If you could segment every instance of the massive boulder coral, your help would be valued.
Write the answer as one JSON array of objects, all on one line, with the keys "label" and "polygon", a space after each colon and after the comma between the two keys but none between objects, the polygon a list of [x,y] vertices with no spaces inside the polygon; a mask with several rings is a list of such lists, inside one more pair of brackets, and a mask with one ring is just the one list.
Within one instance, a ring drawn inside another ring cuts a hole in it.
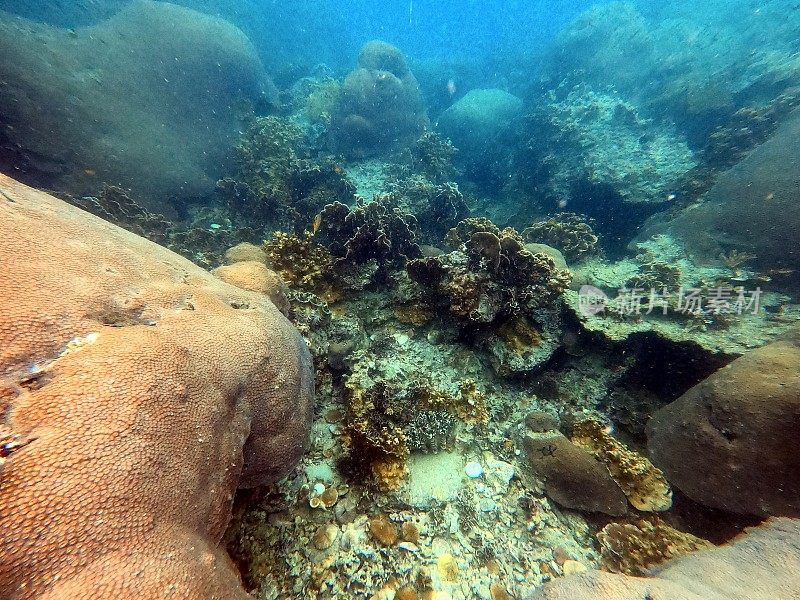
[{"label": "massive boulder coral", "polygon": [[438,131],[451,140],[458,150],[469,155],[480,154],[490,149],[497,151],[496,145],[506,140],[510,130],[515,121],[522,116],[523,104],[521,99],[503,90],[497,89],[475,89],[470,91],[444,111],[437,121]]},{"label": "massive boulder coral", "polygon": [[526,600],[641,600],[645,598],[677,600],[773,600],[779,598],[796,598],[800,593],[800,579],[796,576],[800,569],[800,521],[779,517],[751,530],[728,545],[699,552],[671,560],[655,570],[647,577],[635,577],[598,571],[590,571],[550,583],[529,595]]},{"label": "massive boulder coral", "polygon": [[92,192],[103,182],[128,188],[151,209],[173,216],[163,204],[165,198],[183,199],[212,192],[230,157],[240,128],[236,107],[246,103],[258,106],[274,102],[277,95],[255,51],[243,33],[224,20],[164,2],[135,0],[106,22],[74,30],[60,29],[4,14],[0,20],[0,81],[4,81],[0,91],[0,164],[39,186],[80,194]]},{"label": "massive boulder coral", "polygon": [[790,277],[796,284],[800,276],[800,213],[796,208],[800,198],[797,183],[800,174],[800,109],[796,109],[770,140],[758,147],[738,164],[723,174],[700,202],[687,208],[666,226],[666,232],[684,244],[687,251],[700,263],[720,263],[720,255],[728,255],[733,251],[751,254],[756,268],[766,271],[779,283],[779,278]]},{"label": "massive boulder coral", "polygon": [[313,375],[310,356],[300,335],[265,296],[228,285],[173,253],[54,198],[0,175],[0,214],[5,227],[0,242],[3,267],[0,277],[0,434],[2,449],[0,468],[0,597],[17,600],[33,598],[208,599],[247,598],[219,541],[229,521],[234,490],[276,481],[292,469],[308,446],[313,406]]},{"label": "massive boulder coral", "polygon": [[797,449],[800,432],[800,333],[749,352],[695,386],[674,402],[656,412],[647,426],[648,445],[653,462],[663,470],[668,480],[694,500],[705,505],[733,512],[763,516],[775,515],[800,516],[800,454]]},{"label": "massive boulder coral", "polygon": [[424,130],[427,120],[418,83],[399,49],[387,43],[375,40],[367,43],[361,48],[357,68],[348,75],[344,82],[332,119],[331,130],[333,143],[337,150],[352,156],[361,156],[378,154],[414,141]]}]

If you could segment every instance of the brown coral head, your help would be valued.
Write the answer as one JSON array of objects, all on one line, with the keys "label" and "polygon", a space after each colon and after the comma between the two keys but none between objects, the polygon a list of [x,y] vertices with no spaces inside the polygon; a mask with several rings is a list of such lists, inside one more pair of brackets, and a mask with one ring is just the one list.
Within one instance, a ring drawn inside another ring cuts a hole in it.
[{"label": "brown coral head", "polygon": [[492,232],[476,232],[471,236],[467,245],[468,251],[484,260],[490,272],[495,272],[500,268],[502,247],[500,238]]}]

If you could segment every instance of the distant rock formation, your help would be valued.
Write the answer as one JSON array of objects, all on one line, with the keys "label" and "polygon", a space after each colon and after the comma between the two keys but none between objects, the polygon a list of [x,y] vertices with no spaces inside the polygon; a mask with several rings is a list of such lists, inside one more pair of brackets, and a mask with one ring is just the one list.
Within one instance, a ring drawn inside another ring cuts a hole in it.
[{"label": "distant rock formation", "polygon": [[102,182],[131,189],[134,197],[151,209],[170,215],[168,202],[210,193],[230,157],[240,129],[239,114],[248,103],[259,105],[274,100],[275,90],[245,34],[225,21],[167,3],[135,0],[111,19],[95,26],[74,30],[60,29],[4,14],[0,22],[0,132],[0,169],[37,186],[79,194],[96,192]]}]

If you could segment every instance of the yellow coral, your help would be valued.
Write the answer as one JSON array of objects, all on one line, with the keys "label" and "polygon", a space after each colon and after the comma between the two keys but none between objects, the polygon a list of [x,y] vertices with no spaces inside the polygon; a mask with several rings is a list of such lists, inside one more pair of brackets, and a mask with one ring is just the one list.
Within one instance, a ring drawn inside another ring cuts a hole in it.
[{"label": "yellow coral", "polygon": [[573,429],[572,442],[589,451],[605,464],[614,480],[623,491],[631,504],[639,510],[649,512],[667,511],[672,505],[672,491],[663,473],[644,456],[628,448],[613,437],[605,426],[596,420],[590,419],[576,423]]},{"label": "yellow coral", "polygon": [[711,543],[703,539],[675,529],[659,519],[655,518],[651,520],[642,520],[636,523],[609,523],[597,535],[601,548],[601,565],[605,570],[616,573],[623,573],[634,576],[644,575],[649,569],[669,559],[698,550],[713,547]]},{"label": "yellow coral", "polygon": [[377,460],[372,465],[372,473],[379,491],[392,491],[398,489],[408,474],[408,470],[404,458],[388,456]]},{"label": "yellow coral", "polygon": [[540,331],[524,316],[518,316],[503,324],[498,330],[498,334],[505,342],[507,347],[514,352],[518,354],[523,354],[538,346],[542,343],[542,337]]},{"label": "yellow coral", "polygon": [[478,389],[475,381],[471,379],[465,379],[460,386],[461,400],[456,406],[456,415],[463,420],[467,422],[482,424],[487,424],[489,421],[489,416],[485,394]]},{"label": "yellow coral", "polygon": [[442,391],[435,388],[427,382],[418,383],[416,387],[417,407],[422,410],[443,410],[448,412],[465,422],[484,424],[488,423],[489,417],[485,394],[478,389],[475,381],[470,378],[461,383],[459,395],[453,395]]},{"label": "yellow coral", "polygon": [[394,309],[394,313],[397,320],[403,323],[410,324],[417,326],[422,326],[429,322],[433,317],[433,312],[430,307],[420,303],[408,303],[397,305]]},{"label": "yellow coral", "polygon": [[322,246],[313,241],[313,235],[308,231],[301,237],[296,235],[278,231],[274,233],[272,239],[264,242],[263,249],[267,256],[268,263],[271,268],[282,276],[289,286],[310,289],[325,287],[322,283],[331,270],[332,260],[330,253]]}]

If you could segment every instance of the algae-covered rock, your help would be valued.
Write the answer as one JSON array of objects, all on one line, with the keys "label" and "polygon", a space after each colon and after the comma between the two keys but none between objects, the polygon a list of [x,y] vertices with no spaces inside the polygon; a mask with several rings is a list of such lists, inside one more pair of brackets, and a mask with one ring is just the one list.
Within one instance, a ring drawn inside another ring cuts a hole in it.
[{"label": "algae-covered rock", "polygon": [[261,105],[274,97],[274,89],[245,34],[223,20],[167,3],[135,0],[105,23],[69,31],[6,15],[0,21],[0,81],[0,121],[3,125],[0,147],[0,166],[18,173],[29,182],[78,194],[94,192],[103,182],[126,187],[149,208],[169,215],[172,209],[164,204],[171,198],[181,199],[210,193],[229,160],[239,134],[238,109],[246,103]]},{"label": "algae-covered rock", "polygon": [[800,436],[800,349],[797,333],[792,339],[776,342],[748,353],[718,371],[691,389],[677,400],[656,412],[647,426],[648,445],[652,459],[665,473],[670,482],[700,504],[733,512],[763,516],[774,515],[800,516],[800,454],[796,449]]},{"label": "algae-covered rock", "polygon": [[[602,90],[582,83],[569,90],[555,92],[531,114],[525,135],[529,140],[519,159],[523,182],[531,173],[544,175],[544,181],[534,178],[532,185],[544,185],[544,191],[554,201],[575,200],[593,215],[599,216],[614,206],[663,203],[673,194],[679,182],[696,164],[691,150],[684,136],[670,124],[650,119],[643,108],[612,90]],[[609,205],[600,210],[591,203],[602,197]]]}]

